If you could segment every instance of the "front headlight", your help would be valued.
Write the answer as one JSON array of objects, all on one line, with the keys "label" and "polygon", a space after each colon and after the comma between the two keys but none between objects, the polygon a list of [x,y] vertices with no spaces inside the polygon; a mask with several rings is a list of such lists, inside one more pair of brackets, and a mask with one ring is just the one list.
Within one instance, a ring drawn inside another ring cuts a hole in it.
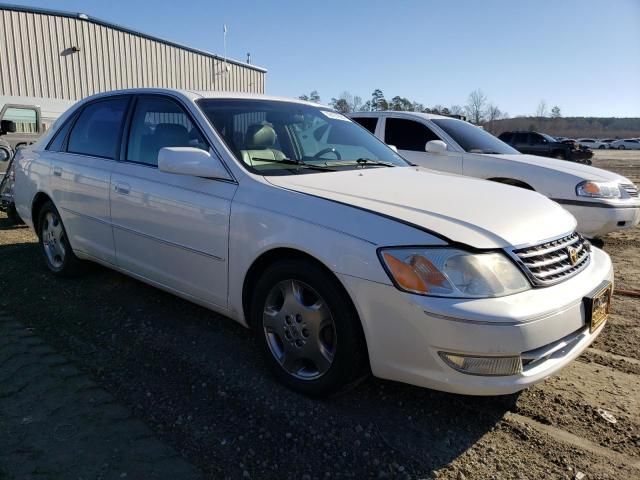
[{"label": "front headlight", "polygon": [[465,298],[477,298],[498,297],[518,293],[530,288],[530,284],[522,273],[505,255],[496,252],[475,254],[452,248],[389,248],[378,251],[382,262],[393,283],[402,290],[415,294]]},{"label": "front headlight", "polygon": [[583,181],[576,186],[576,194],[579,196],[595,198],[619,198],[621,194],[618,184],[610,182],[587,181]]}]

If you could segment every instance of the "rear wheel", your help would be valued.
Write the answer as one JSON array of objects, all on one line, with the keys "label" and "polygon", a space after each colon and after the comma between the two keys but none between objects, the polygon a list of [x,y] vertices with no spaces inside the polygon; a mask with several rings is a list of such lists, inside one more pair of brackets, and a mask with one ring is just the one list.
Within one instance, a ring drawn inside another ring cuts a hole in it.
[{"label": "rear wheel", "polygon": [[254,290],[251,312],[252,323],[256,328],[259,345],[271,370],[280,381],[293,390],[312,396],[326,396],[346,388],[365,375],[367,366],[366,348],[358,317],[346,293],[333,277],[314,262],[300,259],[293,259],[276,263],[267,269],[259,279]]},{"label": "rear wheel", "polygon": [[60,216],[57,210],[51,201],[47,201],[41,208],[38,215],[37,231],[39,238],[39,243],[46,264],[49,270],[56,275],[65,276],[70,276],[78,274],[82,271],[83,264],[75,255],[68,241],[68,237]]},{"label": "rear wheel", "polygon": [[557,151],[553,153],[553,158],[564,160],[566,159],[566,156],[564,152],[562,151]]},{"label": "rear wheel", "polygon": [[624,150],[627,148],[623,145],[621,145],[617,148],[620,150]]},{"label": "rear wheel", "polygon": [[601,149],[605,149],[605,146],[603,145],[601,145],[597,148]]}]

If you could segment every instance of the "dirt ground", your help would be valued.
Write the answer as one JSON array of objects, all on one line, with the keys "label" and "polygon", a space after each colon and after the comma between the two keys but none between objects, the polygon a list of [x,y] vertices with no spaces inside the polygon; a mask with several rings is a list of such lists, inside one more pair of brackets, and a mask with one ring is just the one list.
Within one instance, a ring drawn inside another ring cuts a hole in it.
[{"label": "dirt ground", "polygon": [[[0,215],[0,309],[33,329],[39,336],[79,366],[104,389],[129,408],[163,440],[210,478],[293,478],[297,479],[370,478],[538,479],[543,478],[627,479],[640,477],[640,298],[614,295],[613,312],[601,336],[584,355],[558,375],[541,384],[513,396],[481,398],[452,395],[371,378],[351,392],[326,401],[314,401],[292,393],[275,382],[264,369],[250,333],[229,320],[107,269],[95,266],[83,279],[55,279],[44,270],[34,235],[24,227],[13,227]],[[640,228],[608,235],[603,247],[613,257],[618,288],[640,290]],[[594,165],[621,173],[640,185],[640,152],[597,151]]]}]

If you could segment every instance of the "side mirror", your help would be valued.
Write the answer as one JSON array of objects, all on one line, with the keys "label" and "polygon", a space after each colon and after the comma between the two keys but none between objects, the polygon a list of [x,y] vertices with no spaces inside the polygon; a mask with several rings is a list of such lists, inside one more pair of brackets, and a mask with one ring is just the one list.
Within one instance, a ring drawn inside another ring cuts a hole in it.
[{"label": "side mirror", "polygon": [[0,134],[13,133],[17,132],[16,131],[16,124],[14,121],[8,120],[1,120],[0,123]]},{"label": "side mirror", "polygon": [[425,147],[425,151],[429,153],[438,154],[444,154],[447,150],[447,144],[440,140],[432,140],[427,142]]},{"label": "side mirror", "polygon": [[201,149],[190,147],[166,147],[159,150],[158,165],[160,171],[177,174],[197,177],[229,179],[229,175],[219,159],[211,156],[210,153]]},{"label": "side mirror", "polygon": [[396,153],[398,153],[398,150],[396,146],[394,145],[387,145],[388,147]]}]

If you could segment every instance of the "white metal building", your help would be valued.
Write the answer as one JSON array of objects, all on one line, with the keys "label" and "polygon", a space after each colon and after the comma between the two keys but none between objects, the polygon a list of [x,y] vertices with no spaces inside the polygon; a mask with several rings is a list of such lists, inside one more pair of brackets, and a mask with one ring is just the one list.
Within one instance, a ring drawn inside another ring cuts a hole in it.
[{"label": "white metal building", "polygon": [[10,97],[29,97],[73,101],[98,92],[131,87],[168,87],[185,89],[212,90],[264,93],[266,69],[245,63],[226,59],[217,55],[131,30],[127,28],[92,18],[88,15],[28,7],[0,4],[0,100],[8,101]]}]

